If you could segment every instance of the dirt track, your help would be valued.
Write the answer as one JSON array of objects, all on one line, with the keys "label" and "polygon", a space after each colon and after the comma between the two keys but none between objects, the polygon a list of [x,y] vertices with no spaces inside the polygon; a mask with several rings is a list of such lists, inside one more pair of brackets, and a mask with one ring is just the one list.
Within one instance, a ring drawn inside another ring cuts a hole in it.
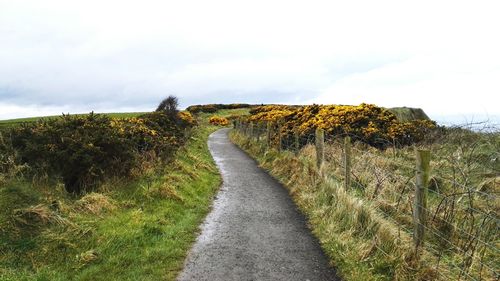
[{"label": "dirt track", "polygon": [[340,280],[335,274],[335,270],[328,266],[328,262],[315,238],[311,235],[304,218],[295,207],[286,190],[279,183],[258,167],[256,162],[228,140],[228,129],[222,129],[212,134],[209,139],[209,147],[223,177],[223,184],[214,203],[212,212],[208,215],[197,240],[187,259],[185,267],[177,280],[312,280]]}]

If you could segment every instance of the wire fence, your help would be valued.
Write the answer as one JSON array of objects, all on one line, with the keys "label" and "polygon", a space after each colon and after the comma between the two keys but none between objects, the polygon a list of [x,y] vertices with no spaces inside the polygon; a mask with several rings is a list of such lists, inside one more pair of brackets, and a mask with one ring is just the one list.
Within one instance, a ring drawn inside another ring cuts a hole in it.
[{"label": "wire fence", "polygon": [[[500,206],[497,189],[484,190],[454,163],[437,154],[430,162],[430,151],[425,149],[397,148],[397,144],[387,145],[383,150],[374,147],[351,135],[326,135],[322,129],[310,134],[299,134],[297,129],[284,128],[278,123],[248,123],[235,121],[234,126],[237,131],[251,140],[265,144],[267,148],[297,155],[307,149],[315,152],[307,155],[315,160],[319,172],[333,177],[342,182],[345,189],[356,191],[352,193],[372,201],[381,215],[408,235],[413,237],[415,249],[427,251],[435,257],[439,273],[445,280],[500,280],[499,227],[499,213]],[[492,170],[499,177],[498,170]],[[447,267],[439,267],[445,263]]]}]

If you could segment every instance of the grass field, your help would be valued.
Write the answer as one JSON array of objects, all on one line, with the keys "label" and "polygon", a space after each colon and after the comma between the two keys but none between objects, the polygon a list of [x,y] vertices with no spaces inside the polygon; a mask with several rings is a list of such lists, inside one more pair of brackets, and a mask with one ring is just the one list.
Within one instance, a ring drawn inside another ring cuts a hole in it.
[{"label": "grass field", "polygon": [[[165,166],[151,167],[150,172],[136,180],[110,180],[95,193],[91,193],[77,199],[65,193],[63,187],[52,178],[33,182],[21,179],[11,179],[0,186],[0,280],[173,280],[181,269],[186,255],[197,234],[198,227],[209,210],[212,199],[220,184],[220,177],[207,147],[207,136],[218,128],[207,123],[208,115],[201,115],[199,126],[194,129],[187,144],[178,151],[174,159]],[[124,114],[111,114],[115,117],[135,116],[139,113]],[[230,114],[228,112],[219,112],[218,115]]]},{"label": "grass field", "polygon": [[[56,115],[52,116],[34,117],[21,118],[4,120],[0,120],[0,128],[4,128],[18,125],[24,123],[34,122],[42,119],[48,119],[57,118],[61,115]],[[132,112],[128,113],[101,113],[103,114],[111,117],[112,118],[121,118],[136,117],[140,115],[146,113],[144,112]],[[78,116],[83,116],[88,114],[75,114]]]}]

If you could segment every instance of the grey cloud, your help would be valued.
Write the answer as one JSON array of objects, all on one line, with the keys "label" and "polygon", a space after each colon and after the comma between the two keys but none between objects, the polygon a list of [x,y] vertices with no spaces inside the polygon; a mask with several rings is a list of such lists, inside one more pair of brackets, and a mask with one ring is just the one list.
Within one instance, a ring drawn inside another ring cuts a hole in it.
[{"label": "grey cloud", "polygon": [[[39,112],[70,110],[82,112],[93,110],[142,110],[154,107],[159,100],[170,94],[178,95],[182,105],[233,102],[264,103],[302,103],[311,101],[328,102],[335,95],[377,91],[377,101],[383,100],[389,89],[397,95],[420,91],[418,66],[400,63],[429,53],[440,59],[453,50],[459,55],[445,64],[451,66],[437,71],[433,60],[420,68],[424,74],[433,71],[426,89],[445,88],[446,83],[433,83],[457,72],[451,64],[467,56],[475,61],[485,61],[489,66],[466,64],[463,68],[481,78],[469,77],[470,85],[483,85],[483,91],[495,92],[498,77],[492,69],[498,69],[499,62],[492,59],[498,51],[498,40],[493,36],[482,37],[474,30],[482,30],[486,34],[494,34],[494,25],[487,25],[480,20],[463,21],[463,13],[449,13],[449,5],[438,5],[429,0],[409,8],[389,1],[362,3],[370,9],[359,10],[360,3],[329,1],[317,4],[259,1],[242,5],[231,0],[199,1],[144,1],[140,3],[124,1],[18,1],[0,1],[0,107],[12,117]],[[401,68],[380,78],[372,75],[392,64],[403,64]],[[481,43],[481,49],[464,43],[462,39],[470,37]],[[421,14],[433,10],[436,16],[421,23]],[[456,9],[467,13],[472,7],[453,3]],[[489,19],[498,22],[494,9],[487,9]],[[444,25],[441,16],[445,12],[448,18]],[[449,81],[464,80],[461,74]],[[448,32],[452,25],[459,32]],[[23,107],[31,110],[17,114]],[[451,35],[442,40],[444,31]],[[401,89],[401,81],[409,84]],[[344,99],[352,102],[352,95]]]}]

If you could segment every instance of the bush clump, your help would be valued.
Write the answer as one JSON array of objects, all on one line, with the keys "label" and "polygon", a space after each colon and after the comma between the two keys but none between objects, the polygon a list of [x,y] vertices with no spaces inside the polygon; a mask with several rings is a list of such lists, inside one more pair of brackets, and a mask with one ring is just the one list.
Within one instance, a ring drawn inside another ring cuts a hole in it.
[{"label": "bush clump", "polygon": [[229,125],[229,120],[227,118],[223,117],[216,116],[212,116],[211,118],[210,116],[209,122],[210,124],[218,126],[225,126]]},{"label": "bush clump", "polygon": [[326,136],[350,136],[353,140],[363,142],[378,148],[384,148],[390,145],[404,146],[413,144],[422,141],[428,132],[436,128],[436,123],[430,120],[398,121],[397,117],[388,110],[371,104],[361,104],[357,106],[343,105],[320,105],[300,106],[272,105],[256,107],[250,110],[251,115],[245,121],[254,123],[265,122],[280,123],[282,142],[287,143],[293,143],[294,136],[297,132],[304,142],[310,140],[317,128],[325,130]]},{"label": "bush clump", "polygon": [[235,109],[248,108],[252,106],[253,105],[247,104],[242,104],[237,103],[233,104],[215,104],[199,105],[195,105],[189,106],[186,110],[194,114],[199,113],[214,113],[222,109]]},{"label": "bush clump", "polygon": [[193,126],[197,124],[196,120],[195,119],[191,113],[187,111],[183,111],[178,113],[178,117],[188,126]]},{"label": "bush clump", "polygon": [[23,167],[17,164],[18,155],[11,143],[10,138],[4,135],[4,133],[0,132],[0,184],[5,178],[5,177],[13,175],[20,171]]},{"label": "bush clump", "polygon": [[36,173],[41,173],[62,178],[66,190],[71,193],[81,194],[92,190],[105,179],[111,177],[129,177],[133,168],[137,167],[141,164],[142,156],[146,152],[158,159],[168,159],[173,153],[184,141],[185,129],[191,127],[194,123],[184,114],[173,115],[169,112],[163,110],[145,114],[137,118],[113,119],[105,115],[91,113],[85,116],[65,115],[57,118],[28,123],[12,128],[9,133],[12,141],[12,147],[17,151],[20,162],[28,164]]}]

